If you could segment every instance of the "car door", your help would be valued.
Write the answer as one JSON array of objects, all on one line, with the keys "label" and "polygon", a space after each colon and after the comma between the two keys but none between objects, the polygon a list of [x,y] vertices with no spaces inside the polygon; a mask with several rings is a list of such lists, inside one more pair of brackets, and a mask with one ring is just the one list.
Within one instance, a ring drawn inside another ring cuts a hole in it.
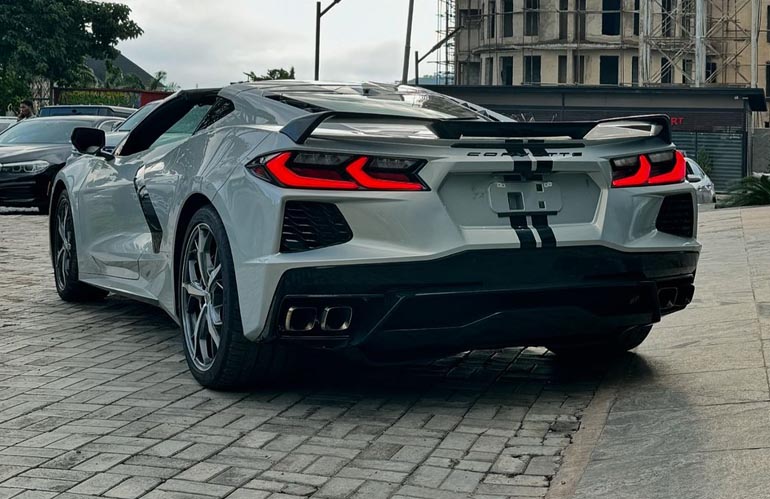
[{"label": "car door", "polygon": [[116,152],[115,159],[94,162],[78,194],[81,232],[87,245],[88,263],[87,273],[123,279],[139,279],[139,258],[144,252],[152,252],[156,226],[146,200],[142,200],[142,180],[144,171],[162,163],[165,158],[186,137],[179,135],[169,138],[169,133],[177,123],[185,117],[194,105],[183,92],[163,103],[134,128]]},{"label": "car door", "polygon": [[134,182],[137,172],[149,158],[149,151],[146,152],[128,157],[117,157],[113,160],[94,161],[78,194],[79,200],[79,214],[82,238],[86,244],[88,268],[83,269],[86,273],[126,279],[139,279],[138,258],[146,241],[149,237],[149,229],[144,218]]}]

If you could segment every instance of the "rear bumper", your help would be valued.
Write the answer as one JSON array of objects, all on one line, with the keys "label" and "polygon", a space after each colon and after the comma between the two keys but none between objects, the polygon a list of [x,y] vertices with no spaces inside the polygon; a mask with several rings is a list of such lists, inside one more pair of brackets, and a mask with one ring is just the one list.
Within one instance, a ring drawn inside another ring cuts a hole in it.
[{"label": "rear bumper", "polygon": [[[541,345],[557,339],[598,336],[634,326],[656,323],[662,315],[683,309],[692,299],[694,276],[699,256],[697,252],[628,253],[597,246],[527,250],[482,250],[470,251],[430,261],[300,268],[285,272],[279,283],[270,311],[265,338],[287,340],[321,348],[362,350],[370,357],[392,354],[424,355],[478,348],[493,348],[518,345]],[[353,317],[349,329],[343,332],[323,332],[319,326],[308,332],[293,332],[286,329],[286,314],[291,307],[315,308],[320,316],[325,307],[352,307]]]}]

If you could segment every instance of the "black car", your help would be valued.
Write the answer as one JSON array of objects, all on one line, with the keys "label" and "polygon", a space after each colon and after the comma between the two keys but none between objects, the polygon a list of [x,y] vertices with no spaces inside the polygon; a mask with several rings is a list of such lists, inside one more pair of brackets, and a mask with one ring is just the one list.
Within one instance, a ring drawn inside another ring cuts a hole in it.
[{"label": "black car", "polygon": [[115,118],[110,116],[71,116],[28,119],[17,124],[0,133],[0,206],[29,207],[38,207],[42,213],[47,213],[49,208],[50,183],[56,174],[64,165],[72,150],[70,139],[73,129],[77,127],[87,127],[102,128],[113,125]]}]

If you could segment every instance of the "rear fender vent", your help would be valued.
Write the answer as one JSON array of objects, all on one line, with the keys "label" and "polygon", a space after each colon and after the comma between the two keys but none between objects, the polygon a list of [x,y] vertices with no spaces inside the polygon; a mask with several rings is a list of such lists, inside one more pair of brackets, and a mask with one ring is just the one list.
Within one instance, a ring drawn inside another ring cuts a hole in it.
[{"label": "rear fender vent", "polygon": [[342,214],[336,205],[328,203],[297,201],[288,201],[285,207],[280,252],[287,253],[306,251],[345,243],[352,239],[353,233]]},{"label": "rear fender vent", "polygon": [[659,231],[681,237],[692,238],[694,233],[694,201],[691,194],[678,194],[665,197],[661,206],[656,222],[656,227]]}]

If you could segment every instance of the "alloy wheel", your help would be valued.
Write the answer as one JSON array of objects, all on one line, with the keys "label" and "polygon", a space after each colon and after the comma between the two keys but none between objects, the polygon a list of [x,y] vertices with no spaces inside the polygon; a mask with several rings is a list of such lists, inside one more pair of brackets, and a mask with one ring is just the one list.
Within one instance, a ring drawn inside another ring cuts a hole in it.
[{"label": "alloy wheel", "polygon": [[54,233],[55,278],[58,289],[64,289],[69,281],[69,277],[71,262],[73,257],[72,252],[72,244],[74,236],[74,231],[71,211],[69,202],[66,198],[62,198],[58,205],[56,215],[56,229]]},{"label": "alloy wheel", "polygon": [[220,345],[223,322],[222,317],[224,297],[224,288],[222,280],[222,267],[216,239],[209,226],[204,223],[199,223],[191,230],[186,242],[182,261],[180,286],[183,330],[188,351],[195,367],[201,371],[206,371],[213,365]]}]

